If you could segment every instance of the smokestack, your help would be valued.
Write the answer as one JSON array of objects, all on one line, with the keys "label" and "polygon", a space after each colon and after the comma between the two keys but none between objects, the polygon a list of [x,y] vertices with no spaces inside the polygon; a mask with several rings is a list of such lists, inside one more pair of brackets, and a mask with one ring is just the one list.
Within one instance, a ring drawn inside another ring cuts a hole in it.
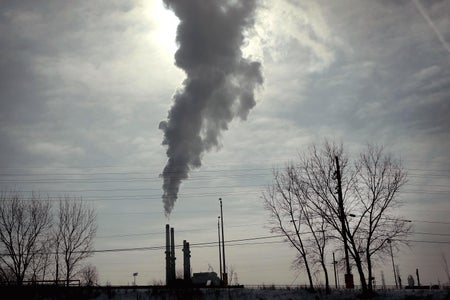
[{"label": "smokestack", "polygon": [[166,252],[165,250],[166,258],[166,285],[169,285],[171,281],[171,260],[170,241],[170,228],[169,224],[166,224]]},{"label": "smokestack", "polygon": [[176,262],[175,251],[175,244],[174,233],[174,229],[172,226],[171,231],[171,251],[170,249],[171,255],[171,280],[174,281],[176,280],[176,267],[175,260]]},{"label": "smokestack", "polygon": [[184,263],[184,280],[186,281],[190,281],[191,277],[190,268],[190,256],[191,258],[190,251],[189,242],[185,242],[187,241],[185,239],[183,242],[183,253],[184,255],[183,259]]},{"label": "smokestack", "polygon": [[159,127],[164,133],[163,145],[167,146],[166,152],[168,160],[162,174],[163,182],[163,193],[162,198],[166,216],[170,215],[178,196],[181,182],[188,178],[189,170],[201,167],[201,156],[210,149],[219,148],[222,132],[228,129],[229,123],[237,117],[245,121],[250,111],[255,105],[255,89],[263,83],[260,63],[244,57],[241,48],[245,43],[245,31],[253,26],[257,0],[234,1],[214,0],[164,0],[164,4],[173,11],[180,20],[176,40],[179,46],[175,56],[175,64],[184,71],[187,77],[183,82],[183,88],[178,90],[173,98],[173,105],[169,110],[167,120],[160,122]]}]

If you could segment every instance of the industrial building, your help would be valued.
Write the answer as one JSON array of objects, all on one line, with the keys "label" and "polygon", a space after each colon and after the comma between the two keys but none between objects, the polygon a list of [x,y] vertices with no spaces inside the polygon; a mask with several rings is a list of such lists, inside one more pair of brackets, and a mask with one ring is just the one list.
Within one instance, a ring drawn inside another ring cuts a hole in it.
[{"label": "industrial building", "polygon": [[176,271],[175,238],[174,234],[175,232],[174,228],[167,224],[166,225],[166,248],[165,252],[166,268],[166,286],[170,287],[189,286],[223,286],[221,281],[216,272],[206,272],[194,273],[191,277],[191,262],[190,264],[191,253],[189,243],[185,239],[183,242],[183,279],[179,278],[176,278]]}]

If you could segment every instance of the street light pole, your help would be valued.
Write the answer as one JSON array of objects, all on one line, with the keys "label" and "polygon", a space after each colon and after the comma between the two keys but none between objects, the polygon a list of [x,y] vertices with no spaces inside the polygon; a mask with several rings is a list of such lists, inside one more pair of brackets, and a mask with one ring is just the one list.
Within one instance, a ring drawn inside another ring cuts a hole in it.
[{"label": "street light pole", "polygon": [[387,242],[390,246],[391,257],[393,270],[395,282],[396,288],[398,288],[397,276],[395,268],[393,253],[392,247],[392,243],[391,239],[388,239]]},{"label": "street light pole", "polygon": [[219,198],[220,204],[221,218],[221,222],[222,240],[222,249],[223,267],[223,279],[222,277],[225,286],[229,285],[228,284],[228,281],[226,268],[225,257],[225,247],[224,234],[223,217],[222,198]]},{"label": "street light pole", "polygon": [[218,234],[219,256],[220,273],[220,279],[223,280],[222,273],[222,266],[221,249],[221,245],[220,228],[220,216],[218,216],[218,224],[217,222],[218,230]]}]

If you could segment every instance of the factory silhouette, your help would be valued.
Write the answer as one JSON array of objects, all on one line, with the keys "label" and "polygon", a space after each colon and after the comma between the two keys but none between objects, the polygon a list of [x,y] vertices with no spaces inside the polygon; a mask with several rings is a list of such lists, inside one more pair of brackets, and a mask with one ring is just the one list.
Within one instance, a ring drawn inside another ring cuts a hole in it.
[{"label": "factory silhouette", "polygon": [[[183,254],[183,278],[177,278],[176,270],[175,239],[175,229],[168,224],[166,224],[166,248],[165,252],[166,270],[166,286],[169,287],[224,287],[228,285],[227,278],[227,273],[224,271],[220,278],[219,277],[216,272],[200,272],[191,274],[191,264],[190,262],[191,254],[189,242],[183,239],[183,246],[182,250]],[[222,268],[222,260],[220,263]],[[219,253],[220,249],[220,242],[219,245]],[[223,247],[223,240],[222,245]]]}]

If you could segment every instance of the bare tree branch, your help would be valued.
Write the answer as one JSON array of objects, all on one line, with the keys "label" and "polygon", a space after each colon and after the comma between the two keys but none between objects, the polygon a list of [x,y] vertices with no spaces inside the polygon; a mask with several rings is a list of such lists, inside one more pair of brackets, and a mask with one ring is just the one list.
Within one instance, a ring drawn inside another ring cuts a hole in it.
[{"label": "bare tree branch", "polygon": [[60,199],[58,212],[57,231],[54,236],[57,240],[55,244],[58,248],[56,252],[62,257],[66,284],[69,285],[70,280],[74,277],[81,261],[91,256],[93,248],[93,241],[96,233],[97,227],[95,210],[84,203],[81,199],[71,198],[67,196]]},{"label": "bare tree branch", "polygon": [[[372,290],[372,279],[373,258],[386,254],[388,240],[397,244],[404,243],[411,230],[409,223],[393,214],[393,209],[399,205],[398,196],[399,191],[406,182],[406,172],[401,163],[385,153],[383,147],[368,145],[355,160],[352,165],[342,146],[327,141],[320,147],[313,145],[300,157],[297,165],[290,163],[283,171],[274,171],[274,182],[263,195],[266,208],[270,213],[273,226],[271,231],[283,233],[305,262],[314,253],[324,262],[326,254],[325,249],[326,242],[332,238],[348,243],[348,250],[358,271],[363,291]],[[343,209],[342,213],[337,193],[335,158],[340,162],[340,174]],[[304,250],[307,239],[299,234],[307,234],[313,244],[308,244],[308,252]],[[328,231],[327,235],[322,233]]]},{"label": "bare tree branch", "polygon": [[32,276],[32,269],[36,270],[36,268],[30,268],[30,264],[39,262],[38,257],[40,253],[44,252],[46,245],[46,240],[51,228],[51,206],[49,201],[41,198],[38,194],[32,193],[30,200],[26,200],[21,194],[13,192],[0,192],[0,250],[2,254],[0,257],[0,268],[2,275],[8,281],[21,285],[27,275]]}]

